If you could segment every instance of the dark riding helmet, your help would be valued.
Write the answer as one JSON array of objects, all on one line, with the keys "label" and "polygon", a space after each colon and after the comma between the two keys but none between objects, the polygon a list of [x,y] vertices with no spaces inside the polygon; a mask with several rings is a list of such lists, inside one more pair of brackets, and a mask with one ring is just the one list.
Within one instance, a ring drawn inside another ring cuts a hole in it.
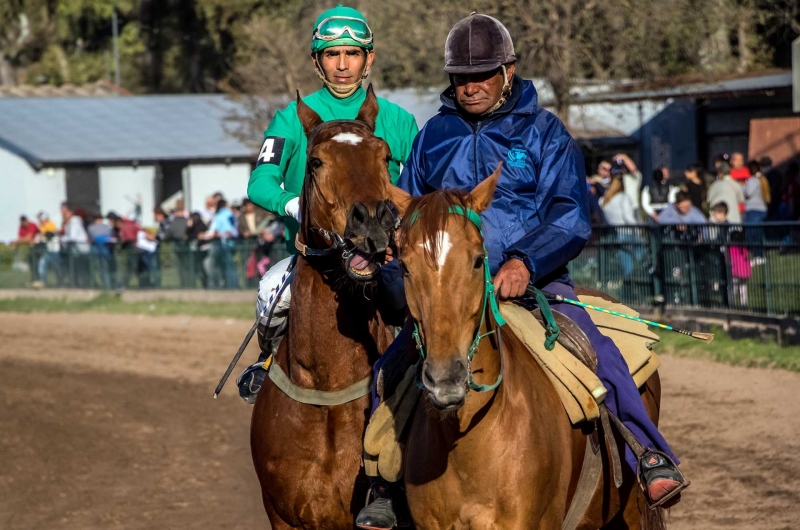
[{"label": "dark riding helmet", "polygon": [[469,16],[459,21],[450,31],[446,41],[445,50],[445,65],[444,70],[449,74],[470,74],[488,72],[496,69],[503,65],[515,63],[517,59],[514,52],[513,42],[509,33],[503,24],[493,17],[474,12]]}]

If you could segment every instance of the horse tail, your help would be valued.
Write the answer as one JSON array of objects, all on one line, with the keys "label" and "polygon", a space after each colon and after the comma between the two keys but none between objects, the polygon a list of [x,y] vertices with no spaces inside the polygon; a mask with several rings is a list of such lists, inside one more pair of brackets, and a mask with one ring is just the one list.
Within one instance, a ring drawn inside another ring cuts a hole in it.
[{"label": "horse tail", "polygon": [[641,513],[641,517],[640,526],[642,530],[666,530],[665,511],[663,508],[659,507],[652,509],[645,507]]}]

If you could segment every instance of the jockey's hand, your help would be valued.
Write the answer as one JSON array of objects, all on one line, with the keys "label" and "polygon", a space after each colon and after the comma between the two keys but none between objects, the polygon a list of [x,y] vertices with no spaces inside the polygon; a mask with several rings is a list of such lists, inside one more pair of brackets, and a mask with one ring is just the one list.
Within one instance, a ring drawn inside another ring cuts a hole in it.
[{"label": "jockey's hand", "polygon": [[530,281],[530,273],[522,260],[516,259],[510,259],[501,267],[494,279],[494,283],[495,291],[501,299],[518,298],[524,295],[526,289]]},{"label": "jockey's hand", "polygon": [[394,259],[393,254],[394,256],[394,251],[392,247],[388,246],[385,251],[385,255],[384,264],[386,264],[393,261]]}]

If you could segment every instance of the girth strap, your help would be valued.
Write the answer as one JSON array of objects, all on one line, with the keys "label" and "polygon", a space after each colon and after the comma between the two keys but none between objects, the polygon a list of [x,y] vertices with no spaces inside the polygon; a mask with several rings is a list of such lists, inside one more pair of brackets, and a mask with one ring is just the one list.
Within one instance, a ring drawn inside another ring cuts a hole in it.
[{"label": "girth strap", "polygon": [[306,404],[321,406],[332,406],[341,405],[355,400],[369,394],[372,386],[373,378],[372,374],[365,378],[344,389],[336,391],[322,391],[300,387],[294,384],[276,362],[272,362],[268,372],[269,377],[279,390],[295,401]]},{"label": "girth strap", "polygon": [[593,497],[602,473],[602,454],[598,445],[596,445],[591,434],[586,439],[586,448],[581,471],[577,487],[562,525],[562,530],[575,530],[578,526],[584,515]]}]

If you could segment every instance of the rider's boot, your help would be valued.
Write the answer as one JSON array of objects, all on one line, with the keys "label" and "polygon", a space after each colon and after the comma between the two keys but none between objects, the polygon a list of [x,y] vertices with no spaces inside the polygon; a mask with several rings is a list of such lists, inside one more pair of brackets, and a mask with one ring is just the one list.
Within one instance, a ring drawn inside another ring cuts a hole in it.
[{"label": "rider's boot", "polygon": [[647,495],[652,505],[668,508],[678,503],[680,499],[680,492],[687,487],[689,483],[671,460],[659,452],[647,451],[640,459],[640,471]]},{"label": "rider's boot", "polygon": [[389,483],[379,478],[373,478],[371,486],[373,501],[360,511],[356,519],[356,527],[368,530],[389,530],[393,528],[397,525],[397,518],[394,511],[390,487]]},{"label": "rider's boot", "polygon": [[268,366],[264,364],[270,356],[276,354],[279,345],[283,335],[282,330],[269,330],[275,332],[269,339],[264,335],[269,335],[260,324],[258,330],[261,351],[257,361],[244,370],[239,376],[236,381],[239,391],[240,396],[247,404],[254,404],[257,396],[266,378]]}]

